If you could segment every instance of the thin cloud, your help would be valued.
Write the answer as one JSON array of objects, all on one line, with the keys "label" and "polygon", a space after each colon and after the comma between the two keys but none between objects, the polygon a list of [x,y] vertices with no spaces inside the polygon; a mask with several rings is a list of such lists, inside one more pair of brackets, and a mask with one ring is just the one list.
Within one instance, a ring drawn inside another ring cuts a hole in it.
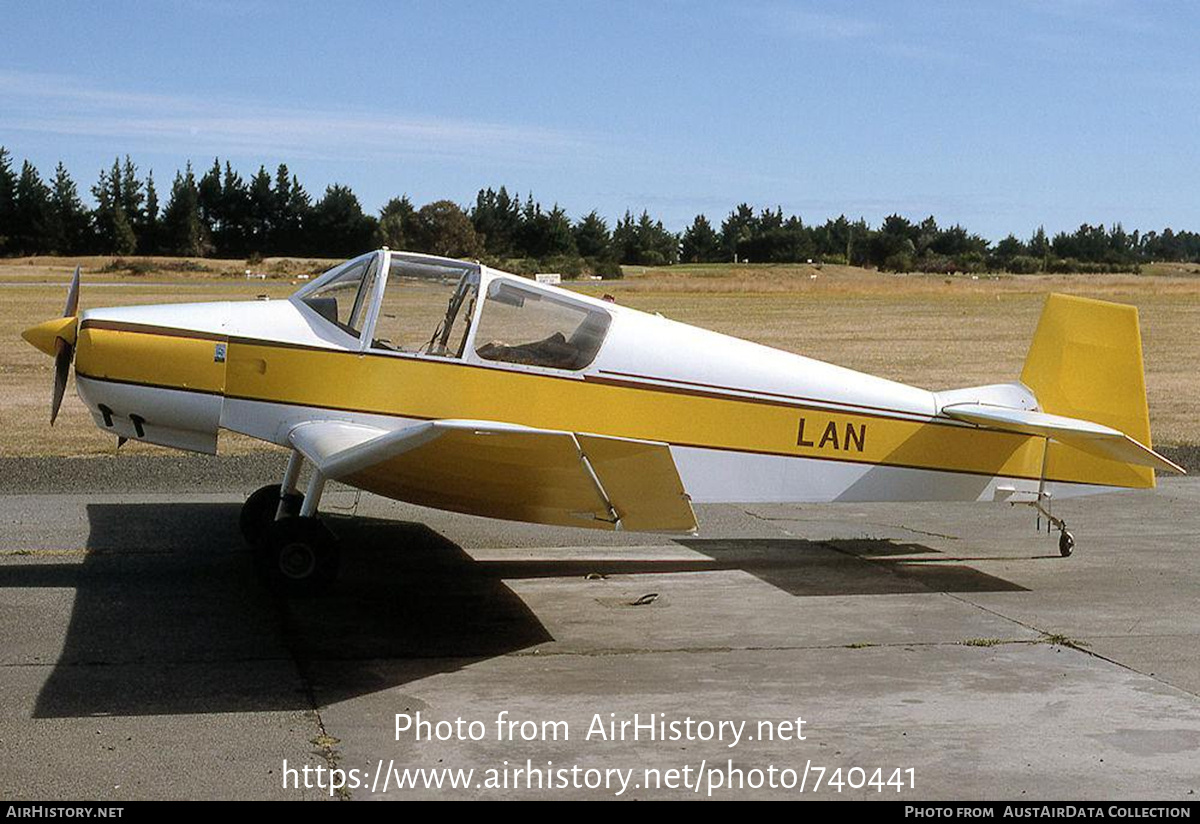
[{"label": "thin cloud", "polygon": [[879,30],[878,25],[871,21],[846,15],[787,6],[750,8],[746,10],[768,22],[777,30],[783,34],[839,40],[862,39],[875,36]]},{"label": "thin cloud", "polygon": [[547,156],[576,157],[599,153],[603,142],[573,132],[541,127],[410,115],[384,110],[343,109],[339,110],[272,106],[253,100],[197,98],[94,87],[68,76],[0,72],[0,108],[6,112],[0,125],[7,131],[123,140],[122,151],[131,146],[157,151],[176,151],[201,155],[235,152],[316,159],[362,161],[424,158],[494,160],[517,163],[545,160]]},{"label": "thin cloud", "polygon": [[1146,36],[1157,36],[1165,33],[1161,25],[1154,20],[1153,14],[1147,14],[1147,6],[1143,4],[1132,4],[1118,0],[1059,0],[1053,3],[1046,3],[1039,0],[1024,0],[1030,15],[1041,15],[1048,18],[1056,18],[1076,30],[1081,25]]},{"label": "thin cloud", "polygon": [[767,34],[795,39],[818,40],[833,44],[841,44],[900,59],[942,62],[957,59],[941,47],[935,48],[922,37],[907,38],[899,34],[893,26],[883,26],[876,18],[845,13],[803,8],[788,4],[749,4],[739,7],[737,13]]}]

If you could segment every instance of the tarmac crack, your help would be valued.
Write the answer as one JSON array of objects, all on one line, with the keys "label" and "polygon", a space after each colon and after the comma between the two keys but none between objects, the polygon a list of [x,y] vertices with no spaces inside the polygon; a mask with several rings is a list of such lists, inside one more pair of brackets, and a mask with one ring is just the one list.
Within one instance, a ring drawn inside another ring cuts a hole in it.
[{"label": "tarmac crack", "polygon": [[[303,655],[292,641],[293,637],[291,622],[291,604],[285,599],[278,599],[277,604],[281,637],[288,652],[287,659],[291,661],[295,667],[305,699],[309,705],[305,714],[314,726],[316,734],[308,741],[318,749],[313,753],[320,757],[330,771],[337,769],[341,759],[337,746],[341,741],[329,733],[322,716],[313,681],[309,672],[312,661]],[[336,790],[337,800],[350,800],[351,793],[345,786]]]},{"label": "tarmac crack", "polygon": [[882,649],[932,648],[1013,645],[1035,645],[1049,643],[1045,638],[1022,638],[1018,639],[987,639],[987,643],[973,643],[976,639],[967,639],[952,641],[865,642],[853,643],[760,646],[761,645],[706,647],[618,648],[607,648],[588,650],[543,651],[538,650],[510,653],[507,657],[517,658],[536,657],[604,657],[673,654],[724,654],[748,652],[789,652]]},{"label": "tarmac crack", "polygon": [[[1066,636],[1045,630],[1033,624],[1016,618],[953,593],[942,593],[965,605],[975,608],[993,616],[1041,634],[1043,643],[1050,643],[1070,649],[1149,679],[1164,686],[1195,698],[1200,698],[1200,693],[1165,680],[1154,674],[1088,648],[1085,641],[1072,639]],[[1112,636],[1096,636],[1099,638]]]},{"label": "tarmac crack", "polygon": [[0,557],[82,557],[105,556],[165,556],[174,554],[169,550],[113,548],[89,548],[9,549],[0,550]]},{"label": "tarmac crack", "polygon": [[918,529],[901,524],[896,525],[886,524],[870,523],[867,525],[883,526],[913,533],[919,535],[930,537],[935,537],[950,540],[959,540],[958,536]]},{"label": "tarmac crack", "polygon": [[[855,521],[856,524],[894,529],[922,536],[939,538],[949,540],[959,540],[958,536],[924,530],[901,524],[895,524],[865,521]],[[742,512],[748,516],[765,522],[774,523],[783,522],[802,523],[822,521],[826,522],[831,519],[825,518],[811,519],[795,517],[776,517],[761,514],[748,509],[742,508]],[[790,536],[795,534],[781,527],[777,527],[785,534]]]},{"label": "tarmac crack", "polygon": [[204,666],[234,664],[250,664],[295,661],[291,656],[236,656],[224,658],[207,658],[201,657],[185,659],[175,658],[157,658],[153,661],[145,660],[114,661],[100,660],[87,660],[40,662],[0,662],[0,667],[169,667]]}]

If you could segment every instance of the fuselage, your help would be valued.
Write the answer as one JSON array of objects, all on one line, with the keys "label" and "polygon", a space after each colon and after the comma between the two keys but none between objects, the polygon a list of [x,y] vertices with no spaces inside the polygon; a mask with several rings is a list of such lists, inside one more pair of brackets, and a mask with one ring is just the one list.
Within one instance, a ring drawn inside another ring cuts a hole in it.
[{"label": "fuselage", "polygon": [[[461,352],[397,351],[376,340],[371,325],[388,316],[377,298],[359,335],[331,321],[300,294],[288,300],[165,305],[86,310],[79,319],[76,361],[77,390],[101,428],[122,437],[212,453],[222,429],[286,446],[293,427],[312,420],[346,420],[394,430],[433,420],[479,420],[667,443],[689,496],[696,502],[813,502],[847,500],[993,500],[1036,491],[1043,479],[1044,439],[974,427],[938,415],[949,397],[1034,409],[1038,399],[1017,383],[937,394],[480,267],[475,272],[480,299],[469,306]],[[601,317],[602,338],[588,363],[567,368],[496,359],[495,352],[520,350],[485,340],[484,300],[508,287]],[[1102,473],[1073,474],[1069,467],[1046,478],[1058,497],[1140,484],[1115,463]]]}]

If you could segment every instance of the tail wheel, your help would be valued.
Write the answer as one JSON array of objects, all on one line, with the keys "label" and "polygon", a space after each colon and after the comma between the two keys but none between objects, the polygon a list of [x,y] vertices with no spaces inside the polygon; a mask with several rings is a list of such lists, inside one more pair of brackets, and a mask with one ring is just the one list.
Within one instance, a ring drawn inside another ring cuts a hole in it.
[{"label": "tail wheel", "polygon": [[320,594],[331,588],[336,579],[340,560],[340,548],[337,539],[318,518],[291,516],[271,523],[255,551],[258,571],[265,584],[272,590],[287,597],[302,597]]},{"label": "tail wheel", "polygon": [[1072,553],[1073,549],[1075,545],[1075,541],[1072,534],[1064,529],[1061,531],[1059,541],[1059,549],[1061,557],[1069,557]]},{"label": "tail wheel", "polygon": [[[246,541],[252,545],[257,544],[275,520],[280,502],[281,484],[275,484],[262,487],[251,494],[244,504],[239,517],[239,527]],[[303,495],[298,492],[286,496],[285,515],[298,515],[303,501]]]}]

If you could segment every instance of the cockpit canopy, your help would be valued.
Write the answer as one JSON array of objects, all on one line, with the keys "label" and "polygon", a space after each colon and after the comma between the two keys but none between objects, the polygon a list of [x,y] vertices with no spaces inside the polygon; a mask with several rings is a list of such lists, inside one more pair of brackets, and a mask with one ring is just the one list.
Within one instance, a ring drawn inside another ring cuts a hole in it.
[{"label": "cockpit canopy", "polygon": [[380,250],[343,263],[296,292],[292,297],[320,319],[345,333],[348,347],[391,353],[470,360],[575,371],[589,367],[599,352],[612,320],[610,312],[587,299],[473,263],[418,254]]}]

